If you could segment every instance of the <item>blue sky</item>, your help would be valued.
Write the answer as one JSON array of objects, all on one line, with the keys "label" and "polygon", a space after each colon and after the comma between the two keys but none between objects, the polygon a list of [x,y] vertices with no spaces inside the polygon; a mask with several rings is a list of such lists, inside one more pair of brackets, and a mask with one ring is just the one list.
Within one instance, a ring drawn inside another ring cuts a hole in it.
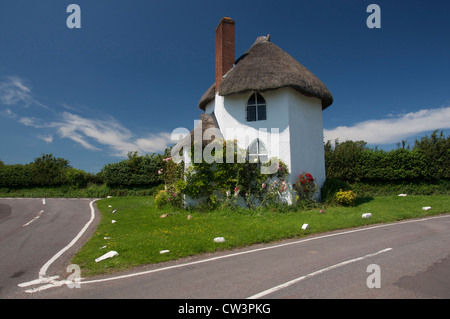
[{"label": "blue sky", "polygon": [[[26,1],[22,0],[1,0],[0,8],[0,159],[7,164],[28,163],[45,152],[68,159],[73,167],[96,173],[106,164],[119,161],[130,151],[138,150],[140,154],[161,152],[171,144],[170,133],[177,127],[192,128],[200,113],[197,101],[215,80],[215,28],[222,17],[232,17],[236,22],[236,58],[245,52],[260,35],[271,34],[271,41],[290,54],[322,80],[332,93],[335,102],[323,112],[325,139],[363,140],[386,149],[403,140],[413,144],[415,139],[442,128],[447,136],[450,126],[450,0],[369,1],[360,0],[308,1],[231,1],[69,0]],[[68,29],[66,7],[73,2],[81,7],[81,29]],[[366,7],[373,2],[381,7],[381,29],[368,29]]]}]

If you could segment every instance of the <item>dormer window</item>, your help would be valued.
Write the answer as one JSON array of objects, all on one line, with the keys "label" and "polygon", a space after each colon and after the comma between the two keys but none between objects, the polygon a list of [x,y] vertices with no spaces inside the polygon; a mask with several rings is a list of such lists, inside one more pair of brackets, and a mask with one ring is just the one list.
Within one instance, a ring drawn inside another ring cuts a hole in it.
[{"label": "dormer window", "polygon": [[264,98],[258,93],[253,93],[250,97],[247,103],[246,112],[246,118],[247,122],[256,121],[266,120],[266,104]]}]

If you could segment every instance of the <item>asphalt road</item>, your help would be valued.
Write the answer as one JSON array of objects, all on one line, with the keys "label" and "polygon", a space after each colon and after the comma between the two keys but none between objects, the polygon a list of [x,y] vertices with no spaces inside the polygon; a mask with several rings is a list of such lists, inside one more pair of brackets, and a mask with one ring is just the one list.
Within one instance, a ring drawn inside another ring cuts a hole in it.
[{"label": "asphalt road", "polygon": [[[62,222],[56,227],[50,223],[44,223],[45,218],[52,219],[44,214],[31,224],[42,229],[29,232],[23,230],[17,231],[5,239],[15,237],[14,246],[9,248],[5,245],[4,224],[10,219],[3,219],[0,225],[0,251],[2,270],[0,285],[8,288],[7,298],[107,298],[206,299],[255,298],[259,299],[335,298],[450,298],[450,214],[423,219],[379,225],[279,242],[267,245],[257,245],[243,249],[198,256],[156,265],[150,265],[110,276],[82,279],[79,288],[39,286],[16,288],[11,292],[11,285],[37,278],[36,271],[57,248],[47,243],[55,242],[38,235],[55,233],[49,237],[66,235],[65,243],[61,237],[59,248],[70,240],[68,228],[75,228],[71,222]],[[24,212],[20,222],[15,224],[18,228],[40,210],[38,199],[17,204]],[[73,201],[53,200],[60,210],[66,210],[65,205],[87,210],[83,214],[80,210],[76,215],[88,216],[87,201]],[[13,207],[10,218],[14,216],[15,210],[12,202],[5,202]],[[24,261],[23,267],[17,267],[17,259]],[[61,219],[64,212],[54,212]],[[27,260],[24,250],[32,254]],[[26,207],[36,205],[34,212]],[[5,263],[7,272],[3,275]]]},{"label": "asphalt road", "polygon": [[66,270],[66,266],[72,255],[92,233],[99,219],[99,214],[95,214],[95,217],[77,241],[58,258],[53,261],[44,270],[43,268],[53,257],[70,244],[92,217],[90,206],[91,199],[0,199],[0,298],[8,298],[20,293],[24,290],[17,286],[21,283],[39,279],[41,270],[45,271],[45,275],[50,277],[57,276],[64,277]]}]

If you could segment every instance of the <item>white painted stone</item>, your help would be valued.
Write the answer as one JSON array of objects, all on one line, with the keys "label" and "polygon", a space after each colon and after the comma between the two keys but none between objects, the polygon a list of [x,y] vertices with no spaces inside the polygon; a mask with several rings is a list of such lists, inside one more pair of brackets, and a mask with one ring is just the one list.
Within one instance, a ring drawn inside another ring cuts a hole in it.
[{"label": "white painted stone", "polygon": [[100,257],[95,259],[95,263],[96,261],[97,263],[106,259],[108,259],[116,256],[119,254],[115,251],[109,251],[109,252],[101,256]]}]

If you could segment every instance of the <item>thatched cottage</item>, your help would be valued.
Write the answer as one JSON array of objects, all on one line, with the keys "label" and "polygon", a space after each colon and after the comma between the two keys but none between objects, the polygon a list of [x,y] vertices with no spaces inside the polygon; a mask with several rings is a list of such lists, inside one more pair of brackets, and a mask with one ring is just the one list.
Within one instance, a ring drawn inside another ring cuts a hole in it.
[{"label": "thatched cottage", "polygon": [[[316,178],[319,188],[325,182],[322,111],[332,104],[333,98],[326,86],[313,74],[291,56],[270,41],[270,36],[260,36],[248,50],[235,61],[235,21],[229,18],[223,18],[216,29],[216,82],[204,93],[199,102],[199,108],[203,111],[200,124],[196,128],[201,135],[209,128],[214,128],[226,140],[236,140],[241,148],[248,149],[250,160],[258,159],[263,161],[270,157],[276,156],[286,163],[291,173],[288,182],[292,184],[296,182],[296,177],[303,172],[309,172]],[[189,140],[193,140],[195,129],[185,140],[178,143],[174,148],[175,153]],[[203,139],[203,147],[213,138],[209,135]]]}]

